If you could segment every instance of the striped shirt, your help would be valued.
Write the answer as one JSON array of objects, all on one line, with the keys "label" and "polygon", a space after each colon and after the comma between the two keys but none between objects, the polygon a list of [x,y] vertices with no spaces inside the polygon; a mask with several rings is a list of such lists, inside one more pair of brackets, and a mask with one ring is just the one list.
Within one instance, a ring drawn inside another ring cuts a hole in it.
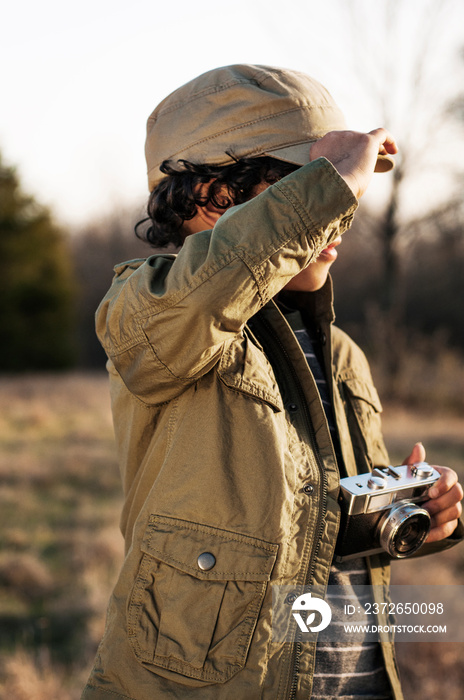
[{"label": "striped shirt", "polygon": [[[363,643],[358,640],[351,644],[348,636],[341,643],[325,639],[324,630],[319,635],[317,644],[313,685],[311,699],[328,700],[335,698],[342,700],[391,700],[392,696],[380,646],[377,642],[371,643]],[[329,598],[333,619],[337,619],[337,608],[341,611],[346,603],[353,603],[354,590],[353,586],[367,586],[369,582],[365,560],[360,558],[332,565],[329,576],[329,587],[334,585],[343,586],[343,598],[330,599],[330,587]],[[358,623],[369,621],[357,618]],[[362,603],[369,602],[363,599]]]},{"label": "striped shirt", "polygon": [[[391,700],[392,695],[379,643],[363,643],[359,641],[350,644],[349,638],[342,642],[334,642],[324,637],[324,632],[321,632],[317,642],[313,687],[311,699],[320,700]],[[291,310],[279,305],[286,316],[304,353],[317,387],[325,413],[340,473],[345,473],[338,433],[328,386],[323,368],[322,350],[317,332],[313,329],[304,327],[300,312]],[[347,602],[352,603],[355,592],[353,586],[367,586],[369,582],[366,563],[364,557],[332,565],[329,576],[328,586],[343,586],[344,598],[331,601],[331,607],[334,619],[337,613],[337,605],[341,607]]]}]

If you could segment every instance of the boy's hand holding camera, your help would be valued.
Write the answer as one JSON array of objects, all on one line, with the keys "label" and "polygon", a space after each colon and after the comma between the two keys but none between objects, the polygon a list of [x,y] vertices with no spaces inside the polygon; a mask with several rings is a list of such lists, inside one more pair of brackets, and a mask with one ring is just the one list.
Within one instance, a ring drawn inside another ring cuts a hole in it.
[{"label": "boy's hand holding camera", "polygon": [[[428,511],[431,517],[431,528],[426,541],[431,542],[438,541],[451,536],[458,524],[458,520],[462,512],[461,501],[463,497],[463,490],[455,471],[449,468],[432,465],[441,475],[429,492],[431,499],[421,505]],[[412,464],[425,461],[425,449],[422,443],[417,443],[403,464]]]}]

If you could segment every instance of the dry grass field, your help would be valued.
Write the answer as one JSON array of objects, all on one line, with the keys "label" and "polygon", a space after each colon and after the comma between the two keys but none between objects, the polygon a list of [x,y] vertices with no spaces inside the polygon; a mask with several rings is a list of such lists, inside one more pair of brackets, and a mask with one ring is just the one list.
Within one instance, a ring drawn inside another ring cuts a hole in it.
[{"label": "dry grass field", "polygon": [[1,494],[0,499],[0,643],[4,650],[0,686],[0,696],[6,700],[70,700],[79,697],[98,641],[103,631],[105,605],[122,557],[122,541],[118,530],[121,490],[114,453],[112,429],[105,374],[72,375],[58,376],[25,376],[2,380],[0,415],[1,454],[0,461]]},{"label": "dry grass field", "polygon": [[[122,542],[118,528],[121,492],[113,445],[110,410],[105,374],[2,377],[0,399],[0,641],[0,698],[4,700],[78,700],[103,630],[105,607],[122,558]],[[454,466],[464,479],[464,435],[462,418],[451,415],[407,412],[392,405],[385,409],[385,432],[393,463],[400,463],[415,441],[422,440],[428,450],[429,461]],[[407,644],[397,645],[407,700],[443,698],[461,700],[464,696],[463,644]],[[394,564],[394,581],[404,583],[464,583],[464,545],[431,558]]]}]

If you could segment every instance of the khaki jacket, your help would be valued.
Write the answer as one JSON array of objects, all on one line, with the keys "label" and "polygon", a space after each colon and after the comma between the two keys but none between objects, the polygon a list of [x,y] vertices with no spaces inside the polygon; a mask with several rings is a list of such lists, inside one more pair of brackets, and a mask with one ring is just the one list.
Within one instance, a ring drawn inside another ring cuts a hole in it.
[{"label": "khaki jacket", "polygon": [[[289,280],[350,225],[357,202],[329,162],[320,159],[278,182],[253,200],[222,215],[214,230],[188,237],[179,255],[163,254],[118,266],[112,287],[97,311],[97,332],[108,355],[116,438],[125,494],[121,524],[127,555],[109,605],[106,631],[84,696],[85,700],[180,698],[191,700],[298,700],[310,697],[314,662],[314,644],[277,643],[271,636],[272,587],[309,584],[326,586],[339,524],[339,474],[319,394],[297,340],[272,299]],[[380,430],[380,404],[364,354],[342,331],[331,327],[333,316],[328,285],[318,294],[306,294],[304,309],[320,326],[344,461],[349,475],[389,463]],[[387,557],[370,557],[371,582],[383,586],[382,601],[388,584]],[[384,655],[395,699],[402,698],[390,640],[384,640]]]}]

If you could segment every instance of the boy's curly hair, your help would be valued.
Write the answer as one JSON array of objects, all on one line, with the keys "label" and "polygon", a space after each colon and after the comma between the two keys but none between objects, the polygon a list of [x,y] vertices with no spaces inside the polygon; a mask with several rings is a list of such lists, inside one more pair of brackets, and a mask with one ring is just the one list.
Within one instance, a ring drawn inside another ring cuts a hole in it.
[{"label": "boy's curly hair", "polygon": [[[155,247],[167,247],[170,243],[180,247],[183,242],[182,228],[185,221],[192,219],[195,215],[197,206],[205,206],[210,202],[216,207],[225,210],[234,205],[242,203],[251,198],[257,185],[263,182],[271,184],[297,169],[299,166],[266,156],[254,158],[244,158],[225,166],[214,166],[195,164],[181,159],[174,167],[171,161],[164,161],[160,169],[166,175],[152,191],[148,201],[146,218],[137,223],[135,230],[136,236]],[[202,197],[197,186],[212,181],[206,193]],[[140,228],[148,222],[148,227]]]}]

